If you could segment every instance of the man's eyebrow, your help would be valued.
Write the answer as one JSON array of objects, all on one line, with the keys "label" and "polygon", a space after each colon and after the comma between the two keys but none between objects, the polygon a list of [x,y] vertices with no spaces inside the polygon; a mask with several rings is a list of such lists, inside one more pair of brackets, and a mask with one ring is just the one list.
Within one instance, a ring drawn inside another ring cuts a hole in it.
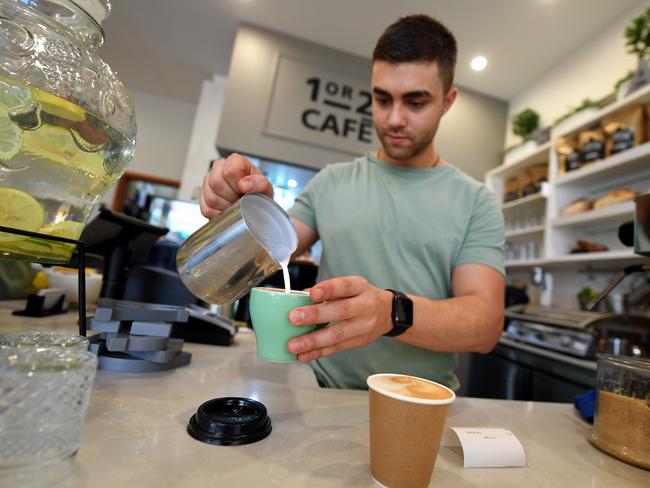
[{"label": "man's eyebrow", "polygon": [[414,91],[408,92],[402,95],[402,98],[432,98],[432,96],[430,92],[426,90],[416,90],[418,91]]},{"label": "man's eyebrow", "polygon": [[[430,92],[426,90],[414,90],[416,91],[407,92],[402,95],[402,99],[423,98],[433,98]],[[392,95],[387,91],[379,87],[373,87],[373,92],[375,95],[387,97],[392,98]]]}]

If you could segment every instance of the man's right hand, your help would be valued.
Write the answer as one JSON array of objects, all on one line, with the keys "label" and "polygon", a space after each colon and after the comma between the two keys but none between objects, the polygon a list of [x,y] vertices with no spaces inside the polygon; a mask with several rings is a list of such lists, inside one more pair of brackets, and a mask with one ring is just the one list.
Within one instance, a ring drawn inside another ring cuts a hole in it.
[{"label": "man's right hand", "polygon": [[202,214],[207,218],[211,219],[228,208],[244,194],[250,192],[261,192],[272,198],[273,194],[273,186],[248,159],[234,152],[226,159],[214,163],[211,170],[204,178],[199,201]]}]

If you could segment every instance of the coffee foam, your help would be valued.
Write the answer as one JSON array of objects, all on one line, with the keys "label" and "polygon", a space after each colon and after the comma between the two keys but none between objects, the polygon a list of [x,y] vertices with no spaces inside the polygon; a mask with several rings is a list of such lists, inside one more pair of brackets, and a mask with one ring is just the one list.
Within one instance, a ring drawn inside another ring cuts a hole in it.
[{"label": "coffee foam", "polygon": [[367,381],[369,387],[379,393],[395,398],[408,401],[414,401],[418,403],[451,403],[455,398],[455,394],[449,389],[436,383],[426,380],[411,376],[394,374],[377,374],[369,377]]}]

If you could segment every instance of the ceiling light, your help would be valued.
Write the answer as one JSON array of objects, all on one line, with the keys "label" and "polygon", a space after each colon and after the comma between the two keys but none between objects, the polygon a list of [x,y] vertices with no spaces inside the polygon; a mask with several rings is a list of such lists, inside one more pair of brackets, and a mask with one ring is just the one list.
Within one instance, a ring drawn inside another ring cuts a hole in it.
[{"label": "ceiling light", "polygon": [[290,179],[287,181],[287,185],[291,188],[295,188],[298,184],[298,182],[294,179]]},{"label": "ceiling light", "polygon": [[484,69],[487,65],[487,59],[483,56],[477,56],[471,60],[471,68],[476,71],[480,71]]}]

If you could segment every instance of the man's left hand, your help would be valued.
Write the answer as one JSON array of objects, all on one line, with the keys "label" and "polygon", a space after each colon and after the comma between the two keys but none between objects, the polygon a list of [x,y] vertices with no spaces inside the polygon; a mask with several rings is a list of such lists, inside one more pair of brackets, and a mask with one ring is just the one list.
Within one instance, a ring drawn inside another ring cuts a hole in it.
[{"label": "man's left hand", "polygon": [[373,286],[361,276],[345,276],[320,282],[310,289],[310,298],[318,304],[296,308],[289,313],[289,321],[296,326],[329,323],[327,327],[294,339],[288,342],[288,351],[296,355],[301,362],[307,362],[348,349],[361,347],[371,343],[392,329],[391,313],[393,293]]}]

